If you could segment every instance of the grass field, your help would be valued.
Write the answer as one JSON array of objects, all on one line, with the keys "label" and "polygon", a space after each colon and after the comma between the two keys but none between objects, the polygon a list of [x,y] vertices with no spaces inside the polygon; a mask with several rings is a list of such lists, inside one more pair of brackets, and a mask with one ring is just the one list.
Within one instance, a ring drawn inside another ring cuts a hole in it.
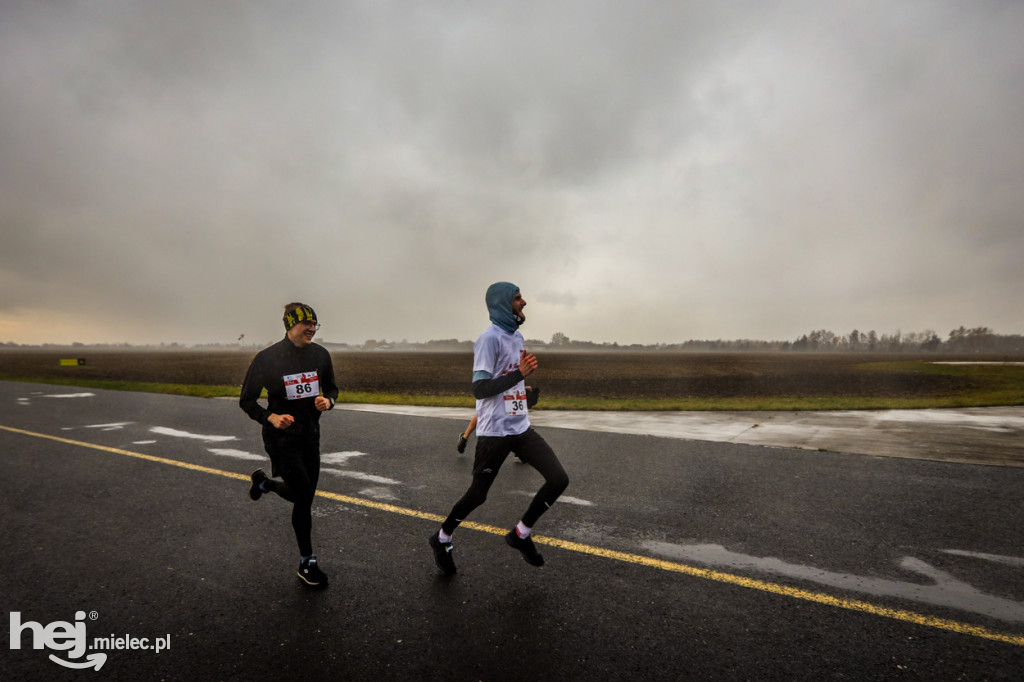
[{"label": "grass field", "polygon": [[[1024,366],[1004,363],[1022,358],[920,355],[761,353],[694,353],[628,352],[592,353],[550,352],[539,354],[540,368],[527,382],[542,389],[541,409],[642,410],[812,410],[958,407],[1024,404]],[[256,351],[136,350],[68,350],[0,349],[0,379],[199,396],[237,396],[247,367]],[[472,359],[471,353],[379,352],[334,352],[333,356],[343,401],[471,407],[470,383]],[[85,365],[61,366],[60,359],[83,358]],[[935,364],[963,360],[996,362],[1000,364]]]}]

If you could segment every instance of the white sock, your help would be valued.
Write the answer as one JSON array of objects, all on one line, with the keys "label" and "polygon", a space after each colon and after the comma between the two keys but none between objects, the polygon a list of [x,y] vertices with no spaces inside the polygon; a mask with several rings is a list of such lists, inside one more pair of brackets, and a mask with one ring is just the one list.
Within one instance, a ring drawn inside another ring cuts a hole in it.
[{"label": "white sock", "polygon": [[438,534],[438,538],[439,542],[443,544],[447,544],[451,542],[452,536],[445,534],[441,529]]},{"label": "white sock", "polygon": [[525,538],[529,537],[532,529],[525,526],[521,521],[517,523],[515,530],[517,534],[520,538]]}]

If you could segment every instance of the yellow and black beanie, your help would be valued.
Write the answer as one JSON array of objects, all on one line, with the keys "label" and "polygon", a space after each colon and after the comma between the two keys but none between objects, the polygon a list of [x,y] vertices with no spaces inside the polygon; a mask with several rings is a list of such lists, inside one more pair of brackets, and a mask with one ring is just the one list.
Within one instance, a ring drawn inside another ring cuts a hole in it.
[{"label": "yellow and black beanie", "polygon": [[300,304],[297,308],[285,314],[283,320],[286,330],[289,330],[301,322],[317,322],[317,316],[314,310],[309,305]]}]

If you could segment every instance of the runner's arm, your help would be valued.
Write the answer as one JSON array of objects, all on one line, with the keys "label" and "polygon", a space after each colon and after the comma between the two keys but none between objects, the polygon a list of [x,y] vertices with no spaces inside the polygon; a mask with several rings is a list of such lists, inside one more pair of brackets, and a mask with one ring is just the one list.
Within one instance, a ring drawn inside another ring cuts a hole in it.
[{"label": "runner's arm", "polygon": [[239,402],[239,406],[252,419],[262,424],[267,424],[270,411],[258,403],[263,387],[263,383],[259,376],[255,361],[249,368],[242,386]]},{"label": "runner's arm", "polygon": [[507,374],[494,378],[493,379],[489,373],[482,371],[473,372],[473,393],[475,398],[480,399],[485,399],[499,394],[517,385],[523,378],[521,372],[517,369]]},{"label": "runner's arm", "polygon": [[328,352],[325,362],[325,367],[324,378],[321,379],[321,390],[322,396],[331,402],[329,409],[333,409],[340,392],[337,384],[333,366],[333,362],[331,357]]}]

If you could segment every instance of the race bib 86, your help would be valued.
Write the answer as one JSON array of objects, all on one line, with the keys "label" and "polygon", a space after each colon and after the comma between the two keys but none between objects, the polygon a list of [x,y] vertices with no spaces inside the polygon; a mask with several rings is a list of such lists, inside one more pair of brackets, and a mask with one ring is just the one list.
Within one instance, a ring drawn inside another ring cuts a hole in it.
[{"label": "race bib 86", "polygon": [[295,400],[318,396],[320,392],[318,375],[317,371],[286,375],[283,377],[287,400]]}]

